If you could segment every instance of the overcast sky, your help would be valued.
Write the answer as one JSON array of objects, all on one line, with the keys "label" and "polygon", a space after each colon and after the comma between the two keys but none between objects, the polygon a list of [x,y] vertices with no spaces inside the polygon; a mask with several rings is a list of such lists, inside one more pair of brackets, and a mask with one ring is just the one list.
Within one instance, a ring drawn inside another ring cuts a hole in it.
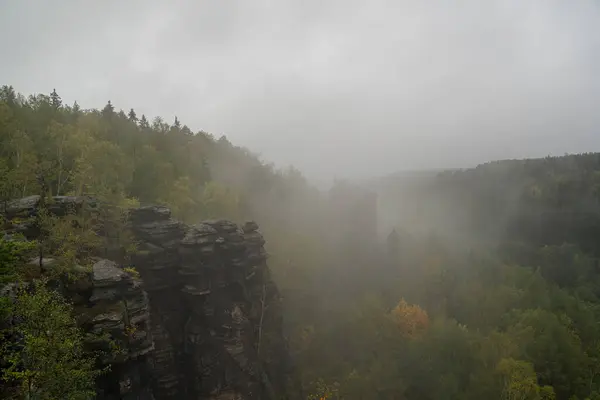
[{"label": "overcast sky", "polygon": [[600,150],[600,2],[592,0],[487,0],[483,1],[283,0],[168,0],[87,1],[83,0],[0,0],[0,84],[11,84],[24,94],[57,90],[66,102],[78,101],[84,108],[101,107],[110,99],[117,108],[134,109],[151,117],[161,115],[170,123],[175,115],[193,130],[205,130],[217,136],[224,134],[234,143],[245,146],[279,165],[294,164],[310,178],[323,180],[334,176],[359,178],[407,169],[465,166],[492,159],[515,158]]}]

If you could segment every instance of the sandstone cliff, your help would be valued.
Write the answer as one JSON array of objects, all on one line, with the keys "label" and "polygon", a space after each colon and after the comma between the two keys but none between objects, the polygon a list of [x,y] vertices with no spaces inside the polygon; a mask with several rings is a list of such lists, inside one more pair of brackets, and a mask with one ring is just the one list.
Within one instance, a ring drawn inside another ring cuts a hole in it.
[{"label": "sandstone cliff", "polygon": [[[148,206],[131,210],[127,227],[137,242],[137,251],[127,265],[116,256],[111,260],[98,258],[87,276],[66,287],[65,293],[73,302],[82,327],[89,332],[106,334],[120,350],[102,362],[110,364],[112,369],[98,381],[98,399],[282,399],[294,397],[287,383],[290,373],[287,347],[283,336],[280,296],[269,275],[263,238],[254,222],[248,222],[242,228],[227,220],[206,221],[190,227],[170,217],[170,209],[160,206]],[[8,204],[1,209],[7,219],[14,221],[5,233],[20,232],[31,238],[38,234],[28,218],[36,215],[39,197],[32,196]],[[62,196],[53,198],[48,209],[56,215],[62,215],[86,202],[100,208],[92,199]],[[89,344],[91,349],[105,347],[108,342],[98,340]],[[44,259],[44,268],[52,268],[52,259]],[[140,276],[123,269],[127,266],[133,266]]]}]

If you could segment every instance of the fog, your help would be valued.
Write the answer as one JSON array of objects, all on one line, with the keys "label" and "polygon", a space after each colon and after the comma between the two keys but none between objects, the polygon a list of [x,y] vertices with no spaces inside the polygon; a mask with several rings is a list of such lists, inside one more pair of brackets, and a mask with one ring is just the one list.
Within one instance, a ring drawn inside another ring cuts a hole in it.
[{"label": "fog", "polygon": [[293,164],[314,181],[327,181],[334,177],[365,178],[405,170],[467,166],[493,159],[515,158],[600,150],[599,126],[600,71],[600,5],[595,1],[503,0],[449,2],[375,1],[170,1],[86,2],[59,0],[53,2],[0,0],[1,81],[24,93],[58,91],[66,102],[77,101],[85,107],[102,107],[109,98],[117,108],[133,109],[150,117],[161,115],[170,123],[175,115],[193,130],[204,130],[219,136],[224,134],[235,144],[245,146],[278,165]]}]

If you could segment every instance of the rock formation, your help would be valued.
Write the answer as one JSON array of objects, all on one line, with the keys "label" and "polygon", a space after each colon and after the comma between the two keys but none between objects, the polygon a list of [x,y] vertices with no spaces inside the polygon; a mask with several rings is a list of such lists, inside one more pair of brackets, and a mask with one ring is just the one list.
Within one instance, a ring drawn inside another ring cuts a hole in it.
[{"label": "rock formation", "polygon": [[[227,220],[206,221],[194,226],[188,226],[171,218],[170,209],[160,206],[147,206],[131,210],[128,226],[137,242],[137,251],[126,266],[120,260],[97,259],[86,279],[82,279],[67,288],[67,294],[73,301],[82,327],[89,332],[107,334],[120,350],[111,358],[103,361],[111,364],[111,371],[98,381],[98,399],[279,399],[293,397],[294,393],[286,395],[289,364],[287,348],[282,332],[281,304],[279,294],[269,275],[263,239],[255,222],[248,222],[242,228]],[[9,219],[30,217],[35,215],[39,198],[33,196],[10,203],[4,207],[3,214]],[[85,200],[78,197],[55,197],[49,210],[56,215],[63,215],[67,206],[76,209]],[[35,236],[35,229],[26,222],[16,221],[11,230]],[[123,269],[131,265],[137,270],[140,279]],[[106,342],[89,343],[92,348],[106,347]]]},{"label": "rock formation", "polygon": [[[150,375],[148,355],[153,352],[154,347],[148,323],[150,318],[147,294],[142,288],[141,282],[119,268],[116,263],[108,260],[99,260],[92,266],[90,296],[85,303],[75,303],[77,312],[80,316],[82,326],[86,331],[99,335],[107,333],[119,348],[118,352],[107,352],[112,356],[102,362],[111,365],[110,371],[99,380],[98,397],[109,399],[152,399],[152,393],[149,389]],[[96,343],[90,343],[91,347],[101,348],[107,344],[101,340]],[[77,283],[74,294],[82,292],[81,282]]]}]

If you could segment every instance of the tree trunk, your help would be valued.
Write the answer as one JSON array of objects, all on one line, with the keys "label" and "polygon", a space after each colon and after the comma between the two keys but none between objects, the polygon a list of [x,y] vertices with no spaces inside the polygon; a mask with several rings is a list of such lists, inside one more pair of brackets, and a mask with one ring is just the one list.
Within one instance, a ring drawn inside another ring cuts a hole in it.
[{"label": "tree trunk", "polygon": [[263,322],[265,311],[265,306],[266,288],[266,284],[263,283],[262,287],[261,304],[261,313],[259,323],[258,337],[257,348],[257,353],[260,357],[261,344],[262,338],[262,330]]}]

